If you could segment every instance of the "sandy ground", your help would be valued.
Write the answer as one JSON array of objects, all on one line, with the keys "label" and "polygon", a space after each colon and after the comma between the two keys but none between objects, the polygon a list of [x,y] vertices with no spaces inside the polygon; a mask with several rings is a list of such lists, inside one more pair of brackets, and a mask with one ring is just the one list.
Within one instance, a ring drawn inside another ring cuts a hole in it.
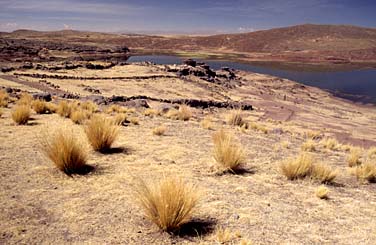
[{"label": "sandy ground", "polygon": [[[151,81],[140,81],[146,85],[142,90],[138,81],[114,82],[50,80],[65,89],[84,95],[78,83],[98,87],[108,96],[115,90],[126,96],[140,93],[160,97],[176,98],[178,93],[189,98],[194,97],[196,89],[207,98],[218,100],[250,100],[255,107],[254,111],[243,112],[248,121],[267,126],[268,134],[251,129],[244,131],[224,123],[228,109],[215,109],[209,110],[193,109],[193,118],[187,122],[171,120],[161,116],[147,117],[142,115],[142,109],[138,109],[135,114],[140,120],[140,125],[122,126],[115,147],[125,147],[125,152],[110,154],[90,153],[89,163],[97,168],[90,175],[69,177],[58,171],[41,152],[38,140],[43,132],[67,125],[84,137],[82,126],[75,125],[68,119],[64,119],[55,114],[47,115],[32,114],[33,119],[27,126],[15,126],[10,116],[11,108],[4,109],[0,121],[0,183],[2,187],[0,194],[0,243],[5,244],[168,244],[217,244],[216,230],[222,227],[229,230],[233,236],[227,244],[239,244],[242,239],[258,244],[375,244],[376,234],[374,184],[361,184],[351,174],[346,162],[347,152],[327,150],[318,144],[314,153],[315,159],[326,163],[339,171],[335,184],[326,186],[330,189],[329,200],[321,200],[314,195],[319,184],[311,180],[289,181],[280,173],[279,164],[287,158],[298,154],[305,139],[304,131],[315,130],[326,136],[347,136],[342,139],[344,143],[350,142],[367,147],[375,144],[375,130],[376,108],[359,106],[334,98],[330,94],[314,88],[300,86],[292,82],[257,74],[239,73],[244,84],[234,89],[226,89],[191,78],[190,82],[174,79],[158,79]],[[164,175],[180,176],[197,185],[202,194],[200,205],[194,216],[197,222],[186,228],[179,237],[160,232],[153,224],[144,218],[142,211],[134,201],[134,175],[152,182]],[[214,118],[215,129],[223,128],[234,133],[245,149],[247,156],[246,173],[237,174],[216,175],[213,166],[215,162],[212,156],[212,135],[214,131],[202,128],[199,123],[206,114]],[[124,73],[145,69],[144,74],[155,72],[155,68],[122,66]],[[157,125],[165,125],[168,132],[163,136],[154,136],[151,131]],[[19,76],[19,79],[38,82],[34,79]],[[6,85],[0,80],[1,86],[11,86],[8,80]],[[119,74],[116,70],[108,70],[114,74]]]}]

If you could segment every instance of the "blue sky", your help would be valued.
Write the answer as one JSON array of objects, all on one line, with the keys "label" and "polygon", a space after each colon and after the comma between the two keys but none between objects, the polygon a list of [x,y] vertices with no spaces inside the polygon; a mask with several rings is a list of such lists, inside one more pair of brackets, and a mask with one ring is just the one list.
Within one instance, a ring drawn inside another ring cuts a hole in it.
[{"label": "blue sky", "polygon": [[44,1],[32,0],[0,0],[0,31],[11,31],[17,29],[53,30],[69,29],[114,32],[179,33],[193,33],[204,34],[245,32],[306,23],[327,24],[347,24],[370,27],[376,27],[376,0],[264,0],[260,1],[252,0],[236,0],[232,1],[224,0],[217,1],[209,0],[178,1],[168,0],[163,1],[139,0],[110,0],[106,1],[92,0],[48,0]]}]

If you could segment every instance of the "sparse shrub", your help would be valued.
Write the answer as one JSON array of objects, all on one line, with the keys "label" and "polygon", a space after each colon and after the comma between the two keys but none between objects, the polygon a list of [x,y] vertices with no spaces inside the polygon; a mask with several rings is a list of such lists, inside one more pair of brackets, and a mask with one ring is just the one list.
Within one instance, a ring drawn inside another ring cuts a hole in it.
[{"label": "sparse shrub", "polygon": [[376,164],[368,161],[367,162],[362,164],[356,168],[355,173],[357,179],[363,182],[367,181],[371,183],[375,183],[376,181]]},{"label": "sparse shrub", "polygon": [[331,150],[337,150],[339,146],[339,144],[337,140],[333,138],[326,138],[319,142],[324,146],[324,148]]},{"label": "sparse shrub", "polygon": [[243,118],[241,110],[233,110],[235,111],[231,111],[227,118],[227,124],[231,125],[236,126],[242,127],[246,123]]},{"label": "sparse shrub", "polygon": [[125,113],[127,112],[127,108],[124,107],[116,104],[112,104],[114,105],[109,106],[106,111],[108,113]]},{"label": "sparse shrub", "polygon": [[169,232],[175,232],[185,223],[189,222],[192,216],[192,214],[198,202],[199,198],[197,192],[197,188],[193,185],[185,183],[182,179],[176,178],[165,178],[157,183],[153,183],[153,185],[147,185],[144,181],[140,180],[140,183],[136,186],[137,198],[141,206],[144,210],[146,217],[164,231]]},{"label": "sparse shrub", "polygon": [[3,90],[0,90],[0,107],[7,107],[9,102],[9,96],[7,92]]},{"label": "sparse shrub", "polygon": [[13,110],[11,115],[14,122],[15,122],[19,125],[22,125],[27,124],[27,123],[30,118],[31,113],[30,111],[30,107],[25,105],[17,105]]},{"label": "sparse shrub", "polygon": [[213,126],[212,118],[210,117],[205,117],[201,122],[200,124],[202,128],[203,127],[205,129],[211,130],[214,129],[214,124]]},{"label": "sparse shrub", "polygon": [[309,154],[305,153],[301,153],[297,158],[293,159],[289,159],[282,163],[281,166],[282,173],[290,180],[293,180],[301,178],[305,178],[305,177],[310,175],[311,173],[313,162],[313,157]]},{"label": "sparse shrub", "polygon": [[319,186],[316,190],[316,192],[315,193],[318,198],[323,199],[328,199],[329,189],[327,187],[323,186]]},{"label": "sparse shrub", "polygon": [[159,126],[153,129],[153,131],[152,131],[154,135],[156,135],[160,136],[164,135],[166,131],[166,127],[162,125],[160,126]]},{"label": "sparse shrub", "polygon": [[85,101],[80,104],[81,109],[87,111],[91,113],[95,113],[98,111],[98,107],[97,104],[92,101]]},{"label": "sparse shrub", "polygon": [[18,105],[23,105],[30,106],[33,99],[33,98],[30,94],[26,93],[22,93],[21,97],[20,98],[16,103]]},{"label": "sparse shrub", "polygon": [[332,183],[335,178],[336,178],[337,174],[338,173],[325,164],[321,163],[316,163],[312,165],[311,176],[314,179],[322,183]]},{"label": "sparse shrub", "polygon": [[88,153],[85,147],[83,146],[82,141],[77,138],[73,131],[64,128],[58,130],[54,133],[50,135],[43,136],[41,144],[42,144],[42,148],[47,157],[55,164],[57,168],[69,175],[74,173],[78,173],[82,172],[87,165],[86,164],[88,156]]},{"label": "sparse shrub", "polygon": [[233,135],[226,133],[223,129],[213,134],[213,138],[214,148],[213,154],[214,158],[218,164],[220,169],[224,171],[231,171],[233,172],[240,168],[245,162],[245,154],[243,149],[240,145],[236,144]]},{"label": "sparse shrub", "polygon": [[116,114],[116,115],[113,120],[114,120],[114,124],[117,125],[123,125],[127,120],[127,115],[124,113],[120,113]]},{"label": "sparse shrub", "polygon": [[139,125],[139,119],[136,117],[132,117],[128,119],[130,120],[129,121],[133,124],[135,125]]},{"label": "sparse shrub", "polygon": [[70,119],[76,124],[83,124],[89,117],[90,119],[90,112],[80,109],[76,109],[78,110],[74,110],[71,114],[70,112]]},{"label": "sparse shrub", "polygon": [[72,112],[76,110],[77,106],[77,104],[72,102],[68,102],[64,100],[58,104],[57,113],[62,117],[64,117],[69,118]]},{"label": "sparse shrub", "polygon": [[58,108],[59,107],[55,104],[51,102],[46,102],[47,108],[48,106],[48,111],[51,113],[56,113]]},{"label": "sparse shrub", "polygon": [[250,122],[249,125],[251,129],[262,132],[262,133],[267,134],[269,130],[268,130],[266,126],[260,124],[255,122]]},{"label": "sparse shrub", "polygon": [[156,109],[148,108],[143,111],[143,115],[146,116],[152,117],[155,116],[160,115],[160,114]]},{"label": "sparse shrub", "polygon": [[119,130],[118,126],[114,124],[113,120],[104,117],[99,115],[95,115],[89,121],[85,128],[85,132],[90,143],[95,151],[104,152],[110,149],[112,145],[118,136]]},{"label": "sparse shrub", "polygon": [[35,100],[31,102],[32,106],[32,107],[34,111],[38,114],[46,114],[50,112],[49,109],[49,107],[45,101],[39,100]]},{"label": "sparse shrub", "polygon": [[376,158],[376,147],[371,147],[368,151],[367,155],[368,155],[369,158]]},{"label": "sparse shrub", "polygon": [[358,147],[352,147],[349,154],[347,158],[348,165],[349,167],[353,167],[361,164],[361,162],[362,150]]},{"label": "sparse shrub", "polygon": [[179,110],[173,109],[168,110],[168,111],[165,116],[170,119],[176,120],[180,120],[187,121],[192,117],[192,113],[190,108],[189,107],[185,105],[181,105],[180,107],[179,105]]},{"label": "sparse shrub", "polygon": [[301,148],[303,151],[307,151],[311,152],[315,151],[315,141],[311,139],[308,139],[307,141],[302,144]]}]

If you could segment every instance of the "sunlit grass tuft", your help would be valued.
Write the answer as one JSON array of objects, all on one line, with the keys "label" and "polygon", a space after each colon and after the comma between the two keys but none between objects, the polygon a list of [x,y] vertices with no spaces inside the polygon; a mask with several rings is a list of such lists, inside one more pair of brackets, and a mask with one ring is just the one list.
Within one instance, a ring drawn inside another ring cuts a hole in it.
[{"label": "sunlit grass tuft", "polygon": [[328,199],[329,189],[327,187],[323,186],[319,186],[316,190],[315,193],[318,198],[323,199]]},{"label": "sunlit grass tuft", "polygon": [[23,105],[16,105],[12,111],[11,116],[14,122],[15,122],[19,125],[25,125],[29,121],[31,113],[30,108],[29,106]]},{"label": "sunlit grass tuft", "polygon": [[354,167],[361,164],[362,149],[358,147],[352,147],[350,150],[349,154],[347,158],[347,162],[349,167]]},{"label": "sunlit grass tuft", "polygon": [[164,135],[167,129],[165,126],[161,125],[162,126],[155,127],[152,132],[154,135],[160,136]]},{"label": "sunlit grass tuft", "polygon": [[292,180],[304,178],[310,175],[311,173],[313,163],[313,159],[312,155],[306,153],[302,153],[296,158],[292,158],[285,161],[281,164],[281,169],[283,174],[290,180]]},{"label": "sunlit grass tuft", "polygon": [[106,118],[100,115],[94,115],[88,122],[85,128],[85,132],[88,139],[91,145],[95,151],[104,152],[108,151],[118,136],[119,132],[119,128],[118,125],[115,125],[112,119]]}]

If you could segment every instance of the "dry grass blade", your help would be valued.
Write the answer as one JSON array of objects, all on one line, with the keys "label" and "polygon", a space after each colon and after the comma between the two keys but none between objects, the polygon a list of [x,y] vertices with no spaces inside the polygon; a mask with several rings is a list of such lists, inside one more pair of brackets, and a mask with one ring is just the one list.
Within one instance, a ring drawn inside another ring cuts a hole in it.
[{"label": "dry grass blade", "polygon": [[360,148],[356,147],[352,147],[350,150],[350,152],[347,158],[348,165],[349,167],[353,167],[361,164],[361,162],[362,150]]},{"label": "dry grass blade", "polygon": [[0,107],[7,107],[9,102],[9,96],[7,92],[3,90],[0,90]]},{"label": "dry grass blade", "polygon": [[74,110],[70,115],[70,119],[76,124],[83,124],[91,115],[89,111],[81,110],[83,109],[77,109],[79,110]]},{"label": "dry grass blade", "polygon": [[214,149],[213,154],[214,158],[218,164],[220,169],[224,171],[231,171],[233,172],[240,168],[245,162],[245,154],[243,148],[239,145],[235,143],[234,137],[230,134],[226,133],[223,129],[213,134]]},{"label": "dry grass blade", "polygon": [[311,176],[312,178],[317,180],[322,183],[332,183],[336,177],[337,176],[337,172],[336,171],[331,169],[330,167],[325,164],[321,163],[317,163],[312,166]]},{"label": "dry grass blade", "polygon": [[151,186],[146,184],[144,181],[140,180],[136,187],[137,193],[137,198],[145,213],[146,217],[164,231],[169,232],[175,232],[185,223],[190,221],[193,212],[198,203],[199,197],[197,193],[197,188],[193,185],[185,183],[182,179],[176,178],[164,178],[158,183]]},{"label": "dry grass blade", "polygon": [[375,183],[376,181],[376,165],[375,163],[367,162],[361,165],[356,168],[355,172],[357,179],[363,182],[368,181],[368,182]]},{"label": "dry grass blade", "polygon": [[77,107],[76,104],[65,101],[62,101],[58,104],[57,113],[58,114],[63,117],[69,118],[71,114],[75,109]]},{"label": "dry grass blade", "polygon": [[49,106],[45,101],[39,100],[33,100],[31,104],[34,111],[38,114],[45,114],[50,113]]},{"label": "dry grass blade", "polygon": [[117,137],[119,132],[119,127],[114,124],[113,120],[104,117],[99,115],[95,115],[97,116],[93,116],[86,126],[85,128],[85,132],[90,143],[95,151],[104,152],[110,149]]},{"label": "dry grass blade", "polygon": [[21,97],[20,98],[16,103],[18,105],[23,105],[30,106],[33,99],[33,98],[30,94],[26,93],[22,93]]},{"label": "dry grass blade", "polygon": [[69,175],[75,173],[84,173],[87,169],[88,166],[86,165],[88,154],[85,147],[83,147],[82,140],[77,139],[73,131],[66,129],[60,129],[51,135],[45,135],[41,138],[41,142],[43,150],[47,157],[55,164],[57,168]]},{"label": "dry grass blade", "polygon": [[30,108],[29,106],[23,105],[19,105],[14,108],[11,115],[14,122],[15,122],[19,125],[22,125],[27,124],[27,123],[30,118],[31,113]]},{"label": "dry grass blade", "polygon": [[241,110],[235,110],[230,113],[227,118],[227,123],[230,125],[236,126],[240,126],[240,127],[246,124],[243,118]]},{"label": "dry grass blade", "polygon": [[301,153],[297,158],[293,159],[289,159],[282,163],[281,166],[282,173],[290,180],[293,180],[301,178],[305,178],[305,177],[310,175],[312,170],[313,161],[313,157],[310,155],[305,153]]},{"label": "dry grass blade", "polygon": [[83,110],[87,111],[91,113],[94,113],[98,111],[98,107],[97,104],[91,101],[85,101],[80,104],[80,108]]},{"label": "dry grass blade", "polygon": [[127,123],[127,115],[124,113],[117,113],[119,114],[115,114],[117,115],[113,118],[115,126],[116,125],[123,125],[126,121]]},{"label": "dry grass blade", "polygon": [[316,144],[314,140],[310,139],[309,139],[303,143],[301,147],[301,148],[303,151],[307,151],[312,152],[316,150],[315,145]]}]

